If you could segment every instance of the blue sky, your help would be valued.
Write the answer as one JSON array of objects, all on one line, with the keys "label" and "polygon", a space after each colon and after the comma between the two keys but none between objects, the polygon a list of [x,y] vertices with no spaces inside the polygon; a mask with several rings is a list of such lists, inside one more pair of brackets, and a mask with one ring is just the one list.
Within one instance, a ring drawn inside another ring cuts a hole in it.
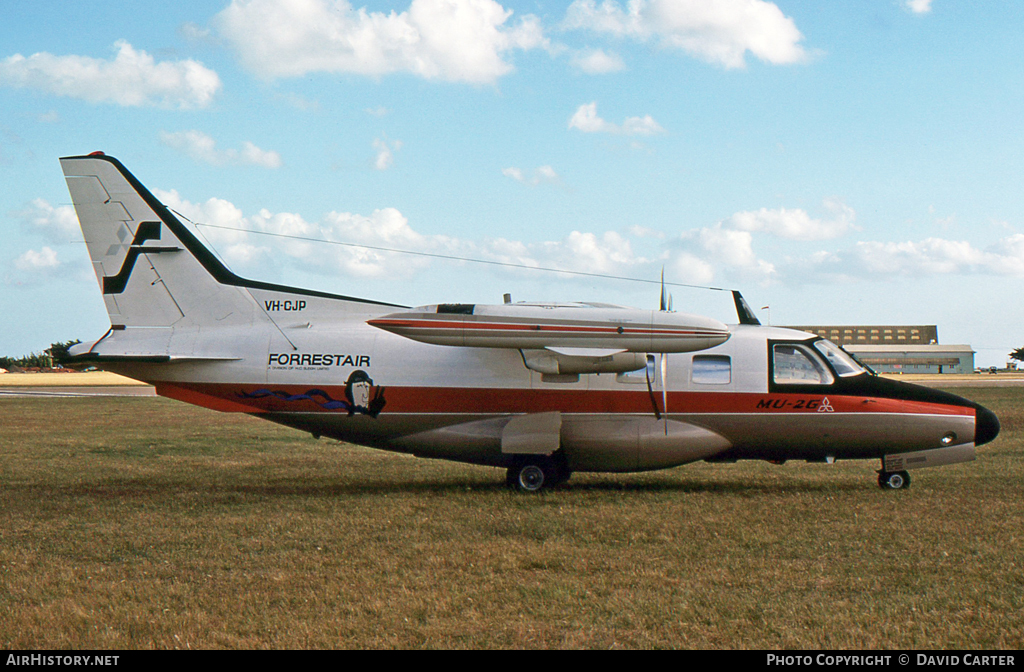
[{"label": "blue sky", "polygon": [[[532,1],[442,0],[354,3],[332,0],[185,1],[154,7],[110,0],[102,3],[18,3],[6,9],[0,35],[0,220],[6,243],[0,251],[0,354],[28,354],[59,340],[97,338],[109,326],[56,159],[101,150],[118,158],[166,203],[199,225],[199,232],[237,273],[259,279],[412,305],[441,302],[499,303],[505,291],[516,300],[592,300],[655,308],[659,290],[651,285],[448,261],[227,230],[216,226],[495,261],[656,280],[664,266],[667,281],[740,289],[775,324],[938,324],[941,342],[973,345],[979,365],[1004,364],[1007,352],[1023,344],[1024,176],[1024,6],[1016,2],[901,1],[623,0]],[[673,287],[675,309],[736,321],[727,294]]]}]

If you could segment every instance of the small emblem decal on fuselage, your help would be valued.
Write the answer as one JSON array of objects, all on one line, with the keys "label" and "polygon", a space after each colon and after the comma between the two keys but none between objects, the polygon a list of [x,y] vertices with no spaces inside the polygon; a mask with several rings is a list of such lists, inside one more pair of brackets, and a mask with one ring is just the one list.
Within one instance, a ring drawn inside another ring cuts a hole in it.
[{"label": "small emblem decal on fuselage", "polygon": [[384,407],[385,403],[383,387],[374,387],[373,381],[365,371],[356,370],[349,376],[345,386],[345,395],[349,405],[349,416],[356,413],[363,414],[376,418]]}]

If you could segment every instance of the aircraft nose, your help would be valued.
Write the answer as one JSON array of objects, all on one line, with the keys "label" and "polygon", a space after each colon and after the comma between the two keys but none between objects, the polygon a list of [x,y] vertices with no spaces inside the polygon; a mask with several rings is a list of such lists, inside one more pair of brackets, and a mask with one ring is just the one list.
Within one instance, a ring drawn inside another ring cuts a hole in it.
[{"label": "aircraft nose", "polygon": [[976,409],[975,441],[975,445],[978,446],[991,442],[998,434],[1000,430],[1000,424],[996,415],[988,409],[978,405]]}]

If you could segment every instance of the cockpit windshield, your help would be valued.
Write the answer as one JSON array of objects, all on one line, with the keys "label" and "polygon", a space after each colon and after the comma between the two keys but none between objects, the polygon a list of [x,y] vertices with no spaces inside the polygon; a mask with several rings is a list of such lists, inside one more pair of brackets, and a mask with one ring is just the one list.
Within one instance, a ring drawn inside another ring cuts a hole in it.
[{"label": "cockpit windshield", "polygon": [[829,363],[840,377],[847,377],[861,374],[866,372],[866,369],[857,362],[847,353],[840,347],[828,340],[823,339],[814,342],[814,347],[825,356]]}]

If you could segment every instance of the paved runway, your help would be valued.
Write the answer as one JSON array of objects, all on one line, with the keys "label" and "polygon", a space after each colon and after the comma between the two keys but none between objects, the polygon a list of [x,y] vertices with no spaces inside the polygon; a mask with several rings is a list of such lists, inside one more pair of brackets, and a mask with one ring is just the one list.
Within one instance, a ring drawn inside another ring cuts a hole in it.
[{"label": "paved runway", "polygon": [[117,397],[156,396],[155,389],[151,386],[136,385],[132,386],[120,385],[122,386],[60,386],[0,387],[0,397],[89,397],[98,396]]},{"label": "paved runway", "polygon": [[981,377],[974,379],[964,379],[950,380],[946,381],[939,379],[915,381],[906,381],[929,387],[951,388],[956,387],[1020,387],[1024,386],[1024,378],[1018,377],[1003,377],[1001,378],[997,375],[987,377]]}]

